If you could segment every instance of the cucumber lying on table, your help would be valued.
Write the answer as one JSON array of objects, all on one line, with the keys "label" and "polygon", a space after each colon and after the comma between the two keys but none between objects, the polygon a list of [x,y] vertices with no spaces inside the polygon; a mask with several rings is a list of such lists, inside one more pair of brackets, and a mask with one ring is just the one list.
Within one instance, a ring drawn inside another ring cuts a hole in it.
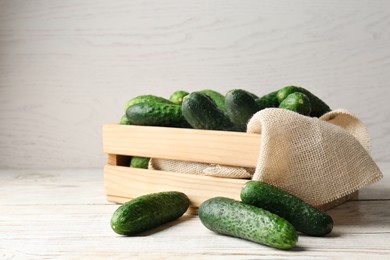
[{"label": "cucumber lying on table", "polygon": [[209,229],[215,232],[252,241],[258,243],[281,249],[289,249],[295,246],[298,240],[298,235],[294,227],[286,220],[266,210],[228,198],[220,197],[215,197],[203,202],[200,206],[198,212],[201,222]]},{"label": "cucumber lying on table", "polygon": [[244,203],[265,209],[287,220],[299,231],[308,235],[317,236],[323,236],[331,232],[333,228],[333,220],[330,215],[308,204],[302,200],[272,185],[259,181],[248,181],[241,190],[241,199]]},{"label": "cucumber lying on table", "polygon": [[129,236],[136,235],[144,231],[146,231],[178,218],[182,216],[187,210],[190,203],[188,197],[183,193],[175,191],[169,191],[163,192],[149,194],[138,197],[121,205],[114,213],[111,219],[111,227],[116,233]]}]

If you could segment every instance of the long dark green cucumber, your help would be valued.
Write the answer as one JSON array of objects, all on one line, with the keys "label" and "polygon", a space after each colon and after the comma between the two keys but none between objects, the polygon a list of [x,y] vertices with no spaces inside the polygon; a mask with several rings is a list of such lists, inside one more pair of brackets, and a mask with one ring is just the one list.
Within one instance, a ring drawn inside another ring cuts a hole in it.
[{"label": "long dark green cucumber", "polygon": [[256,99],[255,100],[258,105],[261,109],[266,108],[277,107],[279,106],[279,102],[277,96],[278,91],[274,91],[272,92],[267,94],[260,97]]},{"label": "long dark green cucumber", "polygon": [[225,100],[226,112],[231,121],[234,123],[238,131],[246,132],[247,124],[249,120],[254,114],[260,110],[258,105],[255,100],[256,96],[254,94],[242,89],[235,89],[228,91],[225,95]]},{"label": "long dark green cucumber", "polygon": [[184,97],[182,105],[182,112],[184,117],[191,126],[196,129],[216,130],[237,131],[234,125],[225,113],[219,109],[213,100],[205,94],[197,92],[192,92],[192,93]]},{"label": "long dark green cucumber", "polygon": [[328,112],[331,111],[331,110],[327,104],[319,98],[306,89],[301,87],[295,86],[287,86],[278,90],[277,97],[280,104],[288,95],[293,93],[296,92],[300,92],[305,94],[310,99],[311,107],[311,111],[310,116],[315,117],[319,117]]},{"label": "long dark green cucumber", "polygon": [[141,96],[137,96],[129,100],[125,105],[125,111],[132,105],[133,105],[137,103],[159,103],[174,104],[171,101],[162,97],[157,96],[153,95],[139,95]]},{"label": "long dark green cucumber", "polygon": [[189,199],[184,193],[173,191],[168,191],[166,192],[154,193],[138,197],[130,201],[125,203],[115,211],[111,219],[111,227],[118,234],[131,236],[156,227],[163,224],[181,217],[185,213],[189,206]]},{"label": "long dark green cucumber", "polygon": [[258,208],[254,206],[245,204],[229,198],[220,197],[216,197],[203,202],[200,206],[198,212],[201,222],[209,229],[215,232],[222,234],[241,238],[280,249],[288,249],[294,247],[298,240],[298,236],[294,227],[286,220],[263,209]]},{"label": "long dark green cucumber", "polygon": [[181,106],[174,104],[146,102],[147,103],[137,103],[130,106],[126,111],[126,115],[129,122],[134,125],[153,126],[180,127],[190,128],[190,126],[184,117],[182,113]]},{"label": "long dark green cucumber", "polygon": [[209,89],[203,89],[205,90],[196,91],[199,93],[205,94],[213,100],[217,106],[221,111],[226,112],[225,103],[225,97],[220,93],[216,91]]},{"label": "long dark green cucumber", "polygon": [[333,220],[330,215],[308,204],[302,200],[272,185],[259,181],[248,181],[241,190],[241,198],[242,202],[261,208],[265,209],[286,219],[299,231],[308,235],[317,236],[323,236],[331,232],[333,227]]}]

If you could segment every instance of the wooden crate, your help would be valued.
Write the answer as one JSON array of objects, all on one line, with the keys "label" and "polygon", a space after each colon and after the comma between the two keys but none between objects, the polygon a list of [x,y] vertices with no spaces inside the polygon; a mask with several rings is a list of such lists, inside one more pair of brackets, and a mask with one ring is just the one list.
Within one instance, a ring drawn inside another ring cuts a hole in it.
[{"label": "wooden crate", "polygon": [[[261,142],[261,135],[235,132],[202,130],[160,127],[134,126],[128,125],[108,124],[103,126],[103,151],[108,154],[108,163],[104,168],[104,183],[107,200],[112,202],[123,203],[133,198],[149,193],[173,190],[184,192],[190,198],[192,207],[196,209],[206,199],[217,196],[224,196],[239,200],[240,191],[247,179],[234,179],[195,175],[145,169],[129,168],[131,156],[140,156],[165,159],[169,159],[255,168],[259,154]],[[340,204],[357,196],[357,192],[330,204],[323,205],[319,207],[325,210]]]}]

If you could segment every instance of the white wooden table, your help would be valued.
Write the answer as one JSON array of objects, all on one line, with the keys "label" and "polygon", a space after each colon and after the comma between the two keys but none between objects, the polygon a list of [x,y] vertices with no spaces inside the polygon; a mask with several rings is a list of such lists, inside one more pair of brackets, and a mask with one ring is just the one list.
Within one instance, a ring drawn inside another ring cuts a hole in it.
[{"label": "white wooden table", "polygon": [[161,259],[246,259],[295,258],[299,259],[328,258],[390,258],[390,170],[390,163],[378,164],[385,176],[383,180],[361,190],[358,200],[350,201],[329,211],[335,222],[335,226],[330,236],[321,238],[300,235],[296,249],[289,251],[278,250],[243,240],[215,234],[204,227],[195,215],[185,215],[178,220],[136,237],[127,237],[119,236],[111,230],[109,223],[112,214],[118,206],[105,200],[102,169],[78,170],[0,170],[0,259],[32,259],[71,258],[75,259],[86,258],[95,259],[99,258],[110,259],[124,258]]}]

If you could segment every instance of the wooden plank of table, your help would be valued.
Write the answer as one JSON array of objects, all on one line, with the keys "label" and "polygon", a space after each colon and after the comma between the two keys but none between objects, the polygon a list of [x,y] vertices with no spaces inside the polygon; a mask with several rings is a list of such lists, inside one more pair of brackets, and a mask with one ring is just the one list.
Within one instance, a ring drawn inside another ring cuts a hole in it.
[{"label": "wooden plank of table", "polygon": [[[32,171],[0,170],[1,181],[0,186],[0,256],[7,259],[18,258],[40,259],[47,258],[91,258],[95,259],[106,258],[191,259],[226,259],[297,258],[301,259],[354,257],[359,258],[380,258],[390,254],[388,243],[390,239],[390,201],[389,197],[390,180],[386,177],[378,183],[362,189],[363,197],[346,203],[328,212],[335,220],[335,226],[330,236],[316,238],[301,235],[296,248],[291,251],[278,250],[240,239],[219,235],[206,229],[201,223],[198,216],[188,214],[177,220],[135,237],[122,237],[112,231],[109,224],[112,214],[119,205],[107,202],[104,194],[102,169],[80,170],[68,170],[36,170]],[[385,175],[390,171],[390,163],[380,165]]]},{"label": "wooden plank of table", "polygon": [[[109,225],[110,218],[117,205],[46,205],[38,207],[35,205],[1,206],[2,213],[0,217],[0,243],[3,255],[7,253],[16,256],[26,256],[38,258],[48,258],[60,256],[68,256],[111,257],[119,257],[145,255],[153,253],[157,256],[166,256],[170,255],[179,257],[188,256],[194,257],[209,256],[234,256],[242,258],[250,258],[263,256],[317,257],[326,252],[326,256],[342,256],[346,254],[351,254],[362,257],[369,256],[379,256],[390,252],[388,245],[390,228],[389,218],[382,218],[389,215],[390,201],[379,201],[375,203],[365,201],[361,203],[355,202],[349,202],[335,210],[330,212],[335,218],[336,225],[331,235],[323,238],[315,238],[304,236],[300,236],[297,246],[293,251],[280,251],[244,240],[218,235],[206,229],[196,216],[187,215],[178,220],[160,227],[136,237],[123,237],[116,234],[112,231]],[[360,217],[355,214],[357,210],[365,212]],[[344,215],[348,217],[348,221],[344,219]]]}]

